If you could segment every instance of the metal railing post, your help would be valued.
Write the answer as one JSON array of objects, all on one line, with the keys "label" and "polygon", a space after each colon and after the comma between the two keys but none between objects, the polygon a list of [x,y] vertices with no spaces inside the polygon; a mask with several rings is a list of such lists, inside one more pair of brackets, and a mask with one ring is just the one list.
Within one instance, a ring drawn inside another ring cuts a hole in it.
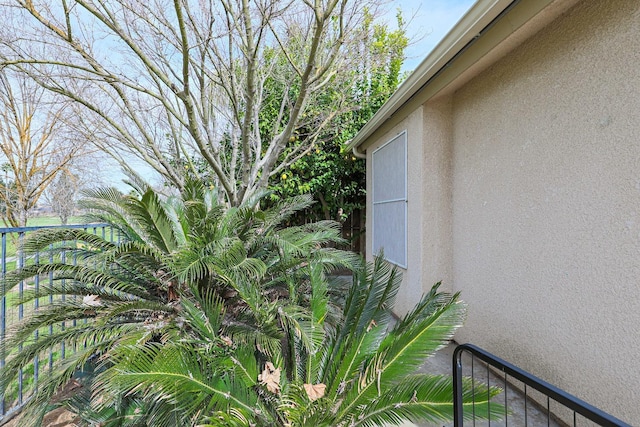
[{"label": "metal railing post", "polygon": [[462,351],[458,351],[458,348],[455,348],[453,356],[453,395],[454,427],[463,427],[463,399],[462,394],[463,390],[462,381],[462,363],[461,359],[462,355]]},{"label": "metal railing post", "polygon": [[[0,303],[0,342],[4,343],[6,330],[6,316],[7,312],[6,307],[5,284],[4,280],[7,272],[6,233],[2,231],[1,236],[1,247],[0,252],[2,257],[1,261],[1,274],[0,281],[2,288],[2,297]],[[0,393],[0,416],[4,416],[6,412],[5,403],[5,398],[4,393]],[[5,356],[4,353],[0,355],[0,369],[4,369],[5,363]]]},{"label": "metal railing post", "polygon": [[[525,406],[527,402],[526,398],[527,388],[534,389],[573,412],[574,424],[578,414],[586,419],[604,427],[631,427],[630,425],[576,397],[506,361],[472,344],[463,344],[456,347],[453,354],[454,396],[454,427],[462,427],[464,415],[462,381],[462,354],[466,352],[485,363],[488,370],[491,366],[498,371],[504,373],[505,383],[505,391],[508,387],[507,376],[519,381],[524,385],[525,395]],[[525,426],[527,421],[525,408]],[[550,409],[547,418],[551,418]]]}]

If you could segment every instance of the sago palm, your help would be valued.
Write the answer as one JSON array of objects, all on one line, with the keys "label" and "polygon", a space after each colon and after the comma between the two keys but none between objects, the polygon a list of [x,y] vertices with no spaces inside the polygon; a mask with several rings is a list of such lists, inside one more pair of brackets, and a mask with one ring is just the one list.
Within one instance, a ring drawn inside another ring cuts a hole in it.
[{"label": "sago palm", "polygon": [[[391,312],[400,281],[398,273],[379,261],[358,273],[346,297],[339,323],[327,322],[331,305],[330,286],[318,264],[313,262],[304,268],[308,302],[303,308],[290,300],[276,302],[271,314],[278,318],[282,336],[278,347],[264,348],[235,333],[225,321],[224,305],[216,295],[201,296],[195,291],[195,301],[181,300],[183,321],[176,325],[167,344],[149,343],[120,347],[98,379],[94,397],[102,397],[94,409],[103,413],[117,406],[118,396],[134,396],[137,407],[116,419],[151,426],[374,426],[411,421],[445,422],[452,419],[452,382],[450,377],[417,373],[424,360],[448,342],[463,320],[464,308],[457,296],[440,293],[436,285],[405,317],[394,324]],[[465,406],[474,401],[476,417],[498,416],[499,405],[486,403],[498,390],[484,387],[482,392],[465,392]],[[471,391],[471,382],[465,382],[466,389]]]},{"label": "sago palm", "polygon": [[[272,314],[275,303],[289,298],[302,266],[312,260],[321,264],[323,269],[350,265],[355,258],[326,244],[340,242],[338,226],[331,222],[316,223],[301,227],[284,227],[283,223],[290,215],[312,203],[309,197],[298,197],[267,210],[259,209],[259,196],[240,207],[228,209],[218,204],[215,192],[192,180],[180,196],[163,200],[155,191],[143,184],[134,185],[132,194],[126,195],[114,189],[102,189],[91,192],[83,203],[91,212],[89,219],[111,225],[118,236],[116,243],[83,230],[44,229],[27,236],[22,249],[27,254],[47,250],[52,261],[24,267],[7,275],[3,288],[10,292],[18,283],[42,278],[40,287],[27,290],[17,302],[26,304],[44,296],[54,298],[55,302],[28,313],[23,320],[10,329],[1,349],[8,362],[0,375],[0,387],[6,391],[15,380],[20,368],[28,367],[35,358],[49,352],[56,352],[63,345],[76,350],[57,363],[55,369],[42,373],[36,392],[27,403],[24,413],[34,426],[39,422],[52,395],[80,368],[96,356],[108,362],[111,352],[122,346],[165,344],[183,318],[184,305],[196,295],[203,294],[217,298],[224,306],[229,328],[253,343],[268,348],[278,348],[281,337],[277,322],[283,317]],[[308,302],[300,300],[295,304],[303,306]]]}]

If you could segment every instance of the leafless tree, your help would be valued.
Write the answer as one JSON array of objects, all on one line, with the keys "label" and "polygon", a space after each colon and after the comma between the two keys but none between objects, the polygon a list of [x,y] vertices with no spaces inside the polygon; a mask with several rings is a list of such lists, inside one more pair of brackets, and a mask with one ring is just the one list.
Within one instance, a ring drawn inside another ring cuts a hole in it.
[{"label": "leafless tree", "polygon": [[71,217],[76,211],[78,198],[80,198],[83,190],[99,187],[105,185],[102,167],[105,157],[98,152],[93,152],[85,149],[81,156],[74,157],[67,165],[65,169],[60,171],[55,180],[48,186],[43,194],[44,199],[51,209],[53,213],[59,217],[62,225],[66,225]]},{"label": "leafless tree", "polygon": [[[375,13],[379,0],[60,0],[3,0],[0,12],[6,23],[1,35],[0,61],[4,66],[24,72],[45,88],[75,102],[84,111],[76,117],[87,138],[125,165],[132,155],[144,160],[168,181],[180,188],[184,182],[184,168],[195,168],[191,160],[203,161],[213,170],[216,181],[230,204],[236,205],[267,184],[270,177],[307,152],[343,105],[339,85],[347,84],[344,76],[356,69],[361,23]],[[330,87],[334,105],[320,114],[305,114],[310,104]],[[266,132],[260,116],[267,103],[277,108],[270,120],[271,127]],[[306,144],[296,143],[298,129],[304,129]]]},{"label": "leafless tree", "polygon": [[52,212],[59,217],[62,225],[67,225],[69,218],[75,213],[77,199],[80,192],[82,190],[85,176],[80,174],[72,166],[58,174],[57,178],[52,184],[48,186],[44,194],[44,197],[50,207]]},{"label": "leafless tree", "polygon": [[69,171],[63,171],[57,178],[47,189],[45,196],[52,210],[60,219],[62,225],[66,225],[69,219],[74,213],[76,203],[75,202],[76,196],[80,187],[80,178]]},{"label": "leafless tree", "polygon": [[35,207],[46,188],[51,184],[60,173],[66,171],[70,162],[84,152],[81,145],[65,134],[64,123],[68,102],[62,102],[51,97],[49,93],[22,74],[11,73],[6,70],[0,72],[0,156],[5,176],[0,187],[0,199],[5,207],[3,218],[4,223],[15,227],[26,226],[29,211]]}]

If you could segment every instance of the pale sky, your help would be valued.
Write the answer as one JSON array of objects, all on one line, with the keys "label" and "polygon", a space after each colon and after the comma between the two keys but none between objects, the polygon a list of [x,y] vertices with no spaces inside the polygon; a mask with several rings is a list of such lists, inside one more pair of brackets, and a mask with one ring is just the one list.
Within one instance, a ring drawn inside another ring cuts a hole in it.
[{"label": "pale sky", "polygon": [[406,49],[407,58],[403,67],[404,71],[412,71],[429,53],[468,10],[476,0],[392,0],[389,5],[388,20],[390,24],[395,22],[395,15],[398,7],[402,10],[404,18],[409,22],[407,34],[411,41],[410,46]]}]

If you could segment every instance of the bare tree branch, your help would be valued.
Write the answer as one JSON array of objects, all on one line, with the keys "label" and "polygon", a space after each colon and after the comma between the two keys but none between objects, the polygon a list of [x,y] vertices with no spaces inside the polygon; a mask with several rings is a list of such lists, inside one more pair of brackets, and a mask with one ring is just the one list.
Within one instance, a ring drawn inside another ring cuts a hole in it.
[{"label": "bare tree branch", "polygon": [[21,74],[9,73],[5,70],[0,72],[0,157],[5,175],[0,186],[0,198],[3,208],[3,221],[7,224],[17,227],[26,225],[29,211],[34,208],[45,191],[58,176],[68,170],[71,162],[86,153],[80,142],[63,133],[65,122],[70,111],[69,104],[46,96],[46,91]]},{"label": "bare tree branch", "polygon": [[[348,76],[357,68],[359,47],[367,14],[383,0],[103,0],[5,0],[0,6],[0,14],[19,27],[0,29],[0,65],[27,75],[42,87],[73,102],[78,116],[73,126],[95,145],[124,164],[133,156],[146,162],[167,181],[179,188],[184,184],[185,165],[206,164],[230,204],[237,205],[256,191],[267,186],[269,178],[309,148],[331,124],[335,114],[328,112],[315,122],[316,129],[305,129],[304,147],[293,136],[307,122],[303,117],[311,102],[330,88],[345,85],[340,89],[331,91],[338,109],[348,89]],[[268,113],[271,128],[265,129],[265,107],[276,104],[274,114]]]}]

